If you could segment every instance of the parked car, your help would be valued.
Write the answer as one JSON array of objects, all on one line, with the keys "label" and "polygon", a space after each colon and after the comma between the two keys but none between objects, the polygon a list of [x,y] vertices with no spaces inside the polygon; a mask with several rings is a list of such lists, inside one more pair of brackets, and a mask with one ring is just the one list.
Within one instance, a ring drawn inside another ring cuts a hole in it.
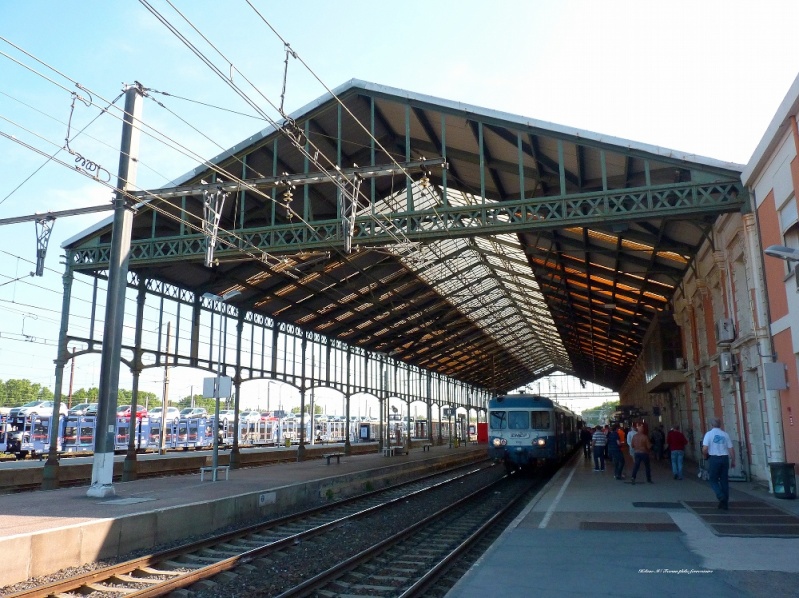
[{"label": "parked car", "polygon": [[[131,418],[131,405],[123,405],[117,408],[117,417],[122,418]],[[137,404],[136,413],[136,418],[140,420],[148,417],[147,409],[143,406]]]},{"label": "parked car", "polygon": [[188,407],[180,410],[180,417],[186,419],[207,418],[208,414],[206,409],[201,407],[196,407],[194,408]]},{"label": "parked car", "polygon": [[[180,417],[180,410],[172,406],[167,407],[166,415],[167,421],[173,421],[177,423]],[[149,411],[149,415],[150,419],[155,419],[160,420],[162,416],[163,408],[161,407],[156,407]]]},{"label": "parked car", "polygon": [[243,411],[240,415],[240,421],[247,423],[254,423],[260,421],[260,412],[253,410],[249,410],[247,411]]},{"label": "parked car", "polygon": [[[12,408],[9,413],[8,421],[12,424],[24,424],[26,418],[34,416],[44,416],[51,417],[53,413],[54,401],[35,400],[21,406]],[[68,416],[68,408],[64,403],[60,403],[60,413],[64,416]]]},{"label": "parked car", "polygon": [[68,415],[92,415],[86,412],[92,407],[95,415],[96,415],[97,403],[78,403],[68,410]]},{"label": "parked car", "polygon": [[219,415],[220,422],[228,423],[232,424],[234,420],[235,416],[235,410],[231,409],[227,409],[223,410],[220,410]]}]

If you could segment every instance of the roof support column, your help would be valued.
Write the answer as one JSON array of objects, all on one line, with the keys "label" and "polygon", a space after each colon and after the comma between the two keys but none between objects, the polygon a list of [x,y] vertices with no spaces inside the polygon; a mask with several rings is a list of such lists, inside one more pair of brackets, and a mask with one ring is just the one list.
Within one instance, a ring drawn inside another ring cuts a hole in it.
[{"label": "roof support column", "polygon": [[344,451],[345,455],[351,455],[351,444],[350,440],[351,432],[350,409],[351,389],[351,358],[352,356],[351,349],[348,345],[346,349],[345,388],[345,430]]},{"label": "roof support column", "polygon": [[[136,435],[136,431],[139,380],[142,369],[142,340],[143,312],[146,296],[146,280],[140,276],[138,283],[136,321],[134,335],[134,350],[133,363],[131,367],[132,381],[131,414],[131,419],[127,452],[123,465],[122,481],[132,481],[137,479]],[[166,400],[164,400],[162,411],[162,423],[166,418]]]},{"label": "roof support column", "polygon": [[[411,108],[409,104],[405,104],[405,134],[406,162],[411,161],[411,143],[410,116]],[[412,181],[410,177],[406,176],[406,211],[413,212],[414,208]]]},{"label": "roof support column", "polygon": [[113,480],[115,427],[114,422],[117,400],[124,314],[124,306],[131,238],[133,214],[128,208],[127,200],[124,194],[135,182],[137,172],[140,131],[134,124],[134,120],[140,120],[142,108],[142,91],[139,84],[126,89],[126,98],[116,196],[114,200],[114,212],[105,323],[102,348],[97,417],[92,475],[92,482],[86,494],[91,497],[102,498],[114,495]]},{"label": "roof support column", "polygon": [[427,436],[429,444],[433,444],[432,415],[432,373],[428,370],[426,373],[426,391],[427,397],[426,401],[427,429]]},{"label": "roof support column", "polygon": [[[236,372],[233,380],[235,389],[234,396],[234,431],[238,431],[240,402],[241,394],[240,389],[242,380],[241,377],[241,350],[242,336],[244,324],[245,310],[240,308],[238,311],[238,315],[236,327]],[[236,469],[240,467],[239,433],[233,433],[233,443],[229,457],[229,464],[231,469]],[[214,433],[218,435],[219,421],[214,423],[217,428]]]},{"label": "roof support column", "polygon": [[[774,349],[766,286],[764,280],[765,273],[756,212],[752,212],[743,215],[743,219],[747,256],[753,272],[753,292],[755,316],[755,322],[759,325],[756,331],[758,342],[758,352],[761,357],[760,370],[761,379],[765,380],[765,363],[778,361]],[[777,463],[784,462],[786,458],[781,404],[780,399],[780,391],[764,389],[766,413],[769,437],[768,452],[768,463]],[[773,492],[773,477],[769,475],[769,490]],[[756,205],[754,193],[751,189],[752,203]]]},{"label": "roof support column", "polygon": [[42,489],[47,490],[59,488],[58,434],[60,417],[56,416],[60,413],[64,368],[70,357],[67,346],[68,342],[67,336],[72,284],[74,276],[71,268],[72,256],[71,252],[67,250],[65,270],[62,279],[64,289],[62,299],[61,325],[59,331],[58,352],[55,362],[55,379],[53,403],[53,416],[50,423],[50,444],[48,458],[43,468],[42,479]]},{"label": "roof support column", "polygon": [[[445,163],[447,159],[446,124],[446,117],[443,112],[441,115],[441,156]],[[449,206],[447,187],[448,189],[448,181],[447,177],[448,173],[448,168],[442,168],[442,192],[443,190],[442,204],[445,208]]]},{"label": "roof support column", "polygon": [[[300,399],[300,421],[299,442],[297,454],[297,461],[304,461],[306,452],[305,447],[305,406],[306,394],[309,389],[307,382],[306,375],[307,338],[303,335],[301,343],[301,376]],[[312,428],[313,426],[313,414],[311,414]]]},{"label": "roof support column", "polygon": [[479,156],[479,170],[480,186],[481,204],[485,206],[486,198],[485,167],[484,138],[483,125],[481,120],[478,124],[478,134]]}]

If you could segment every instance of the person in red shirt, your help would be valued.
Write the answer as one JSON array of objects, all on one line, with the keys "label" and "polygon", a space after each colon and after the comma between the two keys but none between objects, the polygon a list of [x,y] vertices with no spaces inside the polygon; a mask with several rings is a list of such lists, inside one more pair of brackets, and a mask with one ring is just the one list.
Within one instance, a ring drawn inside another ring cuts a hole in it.
[{"label": "person in red shirt", "polygon": [[684,451],[688,441],[684,434],[680,430],[679,425],[675,425],[668,433],[666,440],[667,446],[671,453],[672,472],[675,480],[683,480],[683,471]]}]

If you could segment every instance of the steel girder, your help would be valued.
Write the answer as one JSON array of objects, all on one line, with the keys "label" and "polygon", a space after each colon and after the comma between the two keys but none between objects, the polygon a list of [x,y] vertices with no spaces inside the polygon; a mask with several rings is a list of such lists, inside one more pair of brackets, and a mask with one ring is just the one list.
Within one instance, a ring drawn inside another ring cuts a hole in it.
[{"label": "steel girder", "polygon": [[[723,183],[683,184],[677,186],[642,188],[617,193],[577,194],[545,200],[535,199],[492,203],[474,207],[441,207],[435,210],[424,210],[385,214],[378,219],[363,216],[356,218],[353,243],[363,247],[386,246],[396,242],[398,232],[409,240],[423,243],[458,237],[491,236],[506,233],[557,229],[572,226],[588,226],[600,223],[605,226],[648,218],[682,219],[703,215],[739,211],[746,206],[746,195],[740,183],[731,180]],[[274,254],[321,250],[343,250],[345,238],[341,221],[311,222],[261,227],[231,234],[219,233],[217,239],[218,247],[215,254],[218,259],[242,259],[242,250],[257,258],[257,251]],[[148,265],[179,260],[203,260],[207,250],[207,238],[201,233],[169,237],[134,240],[131,245],[130,265]],[[75,248],[72,267],[76,270],[92,270],[109,262],[110,242],[101,245]]]}]

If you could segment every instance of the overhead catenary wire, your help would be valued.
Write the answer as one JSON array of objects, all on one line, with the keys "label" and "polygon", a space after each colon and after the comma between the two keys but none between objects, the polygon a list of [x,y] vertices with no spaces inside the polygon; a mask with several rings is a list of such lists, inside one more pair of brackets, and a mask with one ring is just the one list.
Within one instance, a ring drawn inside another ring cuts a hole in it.
[{"label": "overhead catenary wire", "polygon": [[[232,69],[232,62],[230,66],[231,66]],[[399,240],[399,239],[398,238],[398,240]]]},{"label": "overhead catenary wire", "polygon": [[[338,188],[347,197],[351,197],[354,202],[355,198],[352,191],[342,184],[338,166],[333,162],[306,136],[298,131],[292,120],[286,114],[280,114],[287,122],[281,126],[275,119],[271,117],[234,82],[231,77],[223,72],[165,17],[146,0],[138,0],[149,11],[223,81],[249,105],[266,119],[277,131],[281,133],[293,144],[295,148],[311,162],[316,165],[325,177]],[[213,48],[226,63],[231,73],[234,69],[233,62],[228,59],[170,0],[166,0],[176,13]],[[279,112],[279,108],[254,85],[240,70],[236,69],[245,81],[274,109]],[[399,243],[396,231],[385,228],[386,232]],[[306,141],[313,151],[307,151],[300,141],[300,137]],[[326,159],[327,167],[318,160],[319,155]],[[384,224],[393,228],[393,224],[387,217]],[[399,235],[404,236],[400,230]],[[410,243],[406,237],[405,242]],[[327,169],[332,168],[333,172]]]},{"label": "overhead catenary wire", "polygon": [[[263,15],[252,3],[251,0],[244,0],[258,16],[272,31],[284,45],[287,51],[286,58],[286,67],[288,63],[289,49],[291,52],[291,56],[298,60],[308,71],[325,89],[330,95],[347,113],[360,128],[364,131],[380,150],[392,160],[395,164],[401,168],[407,178],[413,181],[411,175],[404,169],[399,164],[367,127],[352,113],[347,105],[342,102],[330,88],[322,80],[290,45]],[[435,197],[431,209],[436,215],[440,217],[439,213],[435,206]],[[445,266],[454,274],[457,272],[447,263]],[[422,192],[432,193],[432,189],[423,187]],[[515,335],[515,329],[512,329],[512,336]],[[285,85],[285,73],[284,75],[284,87]]]},{"label": "overhead catenary wire", "polygon": [[[179,151],[188,157],[201,162],[219,174],[221,174],[231,179],[237,180],[252,191],[261,195],[273,202],[274,199],[255,188],[249,186],[243,181],[231,173],[218,167],[156,129],[150,126],[145,121],[138,121],[142,128],[143,133],[151,135],[156,134],[154,138]],[[69,77],[57,69],[49,65],[0,35],[0,39],[23,53],[40,64],[51,69],[62,77],[70,81],[78,88],[96,97],[100,97],[99,95]],[[5,56],[13,61],[72,95],[74,92],[38,71],[1,51],[0,55]],[[201,232],[198,228],[185,219],[184,223]],[[255,250],[260,252],[266,257],[271,257],[265,252],[253,246]],[[181,207],[174,204],[169,204],[178,209],[186,213]],[[230,231],[221,229],[226,234],[236,236]],[[89,177],[97,182],[101,182],[98,177]],[[91,105],[96,105],[93,100],[86,100]],[[18,141],[12,136],[5,136],[13,141]],[[122,121],[124,116],[120,115],[115,117]],[[34,149],[33,147],[26,144],[22,144],[30,149]],[[171,203],[161,198],[157,198],[166,203]],[[156,210],[151,204],[148,208]],[[152,192],[151,197],[156,197]],[[251,258],[254,255],[249,254]],[[238,240],[243,241],[240,237]]]},{"label": "overhead catenary wire", "polygon": [[[206,57],[181,34],[177,30],[174,26],[170,23],[144,0],[139,0],[155,15],[189,47],[197,55],[229,85],[235,89],[239,95],[245,96],[245,98],[254,108],[259,109],[257,105],[253,102],[232,82],[231,78],[228,77]],[[230,68],[231,73],[233,70],[233,63],[212,43],[208,39],[201,31],[188,20],[188,18],[175,8],[173,4],[167,0],[167,2],[213,49],[223,58]],[[319,154],[318,152],[312,156],[299,144],[299,139],[292,135],[287,135],[298,149],[312,161],[319,164],[316,158]],[[261,93],[256,86],[255,86],[242,74],[243,79],[249,83],[261,96],[269,102],[271,106],[281,112],[283,112],[278,108]],[[356,118],[352,114],[344,104],[344,107],[347,111],[354,119],[367,133],[373,140],[374,138],[365,126]],[[294,52],[290,50],[290,45],[278,34],[285,47],[287,50],[287,60],[289,53],[298,59],[298,55]],[[447,265],[447,268],[454,274],[458,276],[462,276],[462,272],[454,270],[451,266]],[[375,140],[378,146],[393,160],[393,158],[379,143],[379,141]],[[329,93],[342,105],[340,99],[335,96],[329,88],[325,86]],[[286,132],[285,128],[279,127],[276,122],[274,125],[276,129],[285,133]],[[256,10],[256,13],[271,27],[261,14]],[[406,246],[410,246],[410,244],[406,237],[405,242]],[[410,176],[408,172],[402,169],[406,176]],[[302,136],[306,141],[310,142],[306,136]],[[288,120],[287,115],[283,114],[281,115]],[[254,10],[256,9],[248,2]],[[318,77],[316,78],[324,85]],[[399,166],[399,165],[395,160],[394,162]],[[331,165],[333,163],[328,160]],[[322,156],[326,158],[323,153]],[[433,208],[436,213],[438,212]],[[399,239],[394,240],[399,241]],[[512,336],[516,333],[514,332]]]}]

